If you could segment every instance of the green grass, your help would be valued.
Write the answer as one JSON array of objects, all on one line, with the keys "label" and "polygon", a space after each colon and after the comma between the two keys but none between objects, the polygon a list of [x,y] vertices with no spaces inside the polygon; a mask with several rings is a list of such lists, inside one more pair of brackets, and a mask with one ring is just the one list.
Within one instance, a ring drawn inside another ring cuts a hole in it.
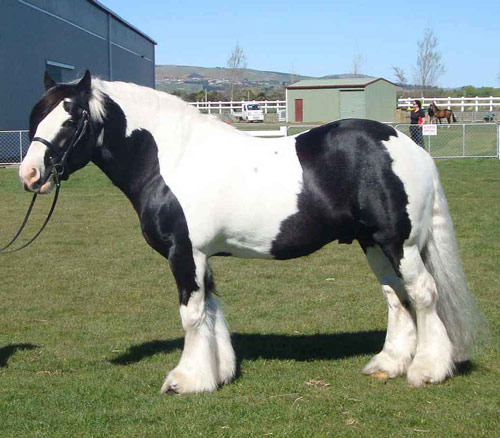
[{"label": "green grass", "polygon": [[[165,374],[178,363],[182,344],[176,289],[166,262],[143,242],[135,212],[127,201],[94,166],[88,166],[63,184],[60,201],[49,227],[33,246],[17,254],[0,256],[0,429],[2,437],[152,437],[156,436],[199,437],[424,436],[495,436],[499,429],[499,309],[498,289],[500,282],[500,161],[492,160],[442,161],[438,163],[457,231],[466,273],[472,288],[491,325],[491,345],[479,354],[471,371],[436,386],[410,388],[404,378],[381,382],[362,375],[359,370],[383,344],[387,308],[359,247],[334,244],[307,258],[286,262],[255,261],[224,258],[213,260],[219,294],[232,332],[241,371],[235,382],[210,395],[166,396],[158,394]],[[31,196],[21,190],[15,169],[0,169],[0,243],[6,242],[17,229]],[[51,197],[41,197],[33,222],[40,222],[50,205]],[[326,382],[329,386],[305,384],[312,380]]]}]

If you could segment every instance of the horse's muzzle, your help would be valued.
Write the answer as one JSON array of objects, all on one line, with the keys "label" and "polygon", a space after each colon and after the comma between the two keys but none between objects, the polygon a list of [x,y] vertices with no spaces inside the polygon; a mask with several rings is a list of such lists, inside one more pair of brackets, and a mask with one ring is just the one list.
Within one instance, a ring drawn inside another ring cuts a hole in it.
[{"label": "horse's muzzle", "polygon": [[25,190],[31,192],[43,194],[50,192],[53,184],[53,179],[52,174],[42,177],[40,172],[38,168],[34,167],[30,167],[26,168],[21,165],[19,172],[20,179],[23,184]]}]

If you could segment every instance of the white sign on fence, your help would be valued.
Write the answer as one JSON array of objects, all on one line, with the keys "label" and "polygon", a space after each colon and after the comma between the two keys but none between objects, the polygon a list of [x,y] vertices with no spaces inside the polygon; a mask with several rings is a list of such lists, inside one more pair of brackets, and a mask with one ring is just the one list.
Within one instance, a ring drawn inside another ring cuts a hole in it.
[{"label": "white sign on fence", "polygon": [[422,131],[423,135],[437,135],[437,125],[433,124],[425,124],[423,125],[422,126]]}]

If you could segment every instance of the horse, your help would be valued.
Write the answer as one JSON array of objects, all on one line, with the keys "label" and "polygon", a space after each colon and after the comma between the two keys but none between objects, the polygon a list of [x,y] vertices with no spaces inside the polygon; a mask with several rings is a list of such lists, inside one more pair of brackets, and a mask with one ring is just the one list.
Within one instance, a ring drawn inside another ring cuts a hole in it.
[{"label": "horse", "polygon": [[431,102],[431,103],[428,109],[428,114],[431,119],[431,123],[434,121],[439,121],[440,125],[441,123],[441,119],[446,118],[449,124],[450,124],[452,120],[453,122],[457,122],[456,118],[452,110],[448,109],[444,109],[444,110],[439,109],[435,103],[436,102]]},{"label": "horse", "polygon": [[365,366],[362,373],[383,379],[406,375],[411,386],[439,383],[452,376],[457,364],[469,360],[482,315],[466,285],[447,203],[433,159],[405,135],[390,126],[370,120],[350,119],[335,121],[294,136],[271,139],[256,138],[201,112],[174,96],[135,84],[100,80],[87,71],[80,80],[58,85],[45,73],[45,93],[30,113],[30,147],[18,171],[25,190],[42,194],[50,193],[56,181],[66,181],[74,172],[93,161],[128,198],[137,213],[146,242],[167,260],[177,286],[185,344],[177,366],[166,375],[160,392],[185,394],[213,391],[235,379],[237,366],[230,333],[217,298],[209,258],[221,256],[283,260],[307,256],[332,241],[349,244],[357,240],[380,284],[388,305],[388,325],[384,346]]}]

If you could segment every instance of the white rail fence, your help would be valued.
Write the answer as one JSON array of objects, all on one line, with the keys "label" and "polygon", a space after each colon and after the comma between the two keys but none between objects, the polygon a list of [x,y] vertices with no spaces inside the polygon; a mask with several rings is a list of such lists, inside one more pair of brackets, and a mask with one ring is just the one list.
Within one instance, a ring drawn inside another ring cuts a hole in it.
[{"label": "white rail fence", "polygon": [[[460,111],[491,111],[500,110],[500,97],[446,97],[442,98],[412,97],[402,98],[398,99],[398,108],[405,108],[411,107],[411,103],[415,100],[420,100],[425,107],[429,106],[431,102],[435,102],[439,107],[450,109],[460,109]],[[242,106],[246,101],[209,101],[205,102],[187,102],[188,104],[208,113],[216,113],[221,114],[225,112],[231,112],[231,110],[241,110]],[[265,114],[282,110],[286,110],[286,100],[277,100],[275,101],[251,101],[260,105]]]},{"label": "white rail fence", "polygon": [[419,99],[424,107],[428,107],[434,101],[438,107],[442,109],[451,109],[455,110],[459,109],[461,112],[468,111],[488,111],[492,112],[496,110],[500,110],[500,97],[495,97],[492,96],[488,97],[456,97],[434,98],[414,97],[402,98],[398,99],[398,108],[406,108],[411,107],[412,102]]},{"label": "white rail fence", "polygon": [[[205,102],[187,102],[188,104],[193,106],[204,112],[221,114],[230,112],[236,110],[242,110],[242,105],[249,102],[247,101],[222,101],[216,102],[209,101]],[[277,112],[281,110],[286,110],[286,101],[282,100],[270,101],[264,100],[266,101],[251,101],[251,103],[259,104],[265,115],[271,112]]]}]

